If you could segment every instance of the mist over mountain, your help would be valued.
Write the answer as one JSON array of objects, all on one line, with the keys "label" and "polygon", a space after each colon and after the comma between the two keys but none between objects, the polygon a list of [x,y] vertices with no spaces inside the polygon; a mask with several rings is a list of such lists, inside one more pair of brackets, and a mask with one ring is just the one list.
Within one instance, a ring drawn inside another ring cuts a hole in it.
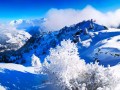
[{"label": "mist over mountain", "polygon": [[44,31],[43,28],[44,30],[44,26],[41,24],[43,23],[47,20],[44,18],[42,18],[40,19],[26,20],[18,19],[20,20],[14,20],[9,23],[9,24],[19,30],[23,30],[27,32],[32,35],[33,35],[42,31]]},{"label": "mist over mountain", "polygon": [[20,31],[15,28],[8,25],[9,26],[5,25],[1,25],[0,28],[0,52],[8,51],[12,50],[16,50],[23,46],[31,36],[31,35],[23,30]]},{"label": "mist over mountain", "polygon": [[120,15],[120,10],[118,9],[113,11],[109,11],[105,13],[102,12],[96,9],[92,6],[91,5],[87,5],[84,9],[80,10],[74,9],[59,9],[53,8],[48,11],[45,15],[44,18],[34,19],[23,19],[13,20],[8,23],[13,26],[17,29],[19,30],[23,29],[31,34],[33,30],[33,34],[35,32],[43,31],[41,32],[57,31],[66,26],[70,27],[68,26],[75,24],[76,24],[85,20],[88,20],[93,19],[97,22],[96,23],[107,26],[108,27],[112,27],[116,28],[119,27],[120,22],[119,13]]}]

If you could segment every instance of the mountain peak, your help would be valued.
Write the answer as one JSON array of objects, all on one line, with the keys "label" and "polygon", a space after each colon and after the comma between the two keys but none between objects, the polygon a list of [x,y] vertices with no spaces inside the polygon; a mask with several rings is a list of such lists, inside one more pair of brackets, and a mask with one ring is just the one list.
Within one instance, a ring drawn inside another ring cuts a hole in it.
[{"label": "mountain peak", "polygon": [[[61,41],[65,39],[65,40],[69,39],[73,42],[75,43],[79,43],[79,46],[82,47],[89,47],[88,43],[86,46],[83,42],[83,41],[93,38],[94,34],[95,31],[99,31],[105,29],[104,26],[96,24],[93,19],[90,20],[84,21],[77,24],[75,24],[69,27],[65,27],[61,29],[58,31],[49,32],[37,34],[32,36],[18,51],[14,52],[16,55],[16,56],[14,56],[10,54],[10,56],[11,56],[15,57],[14,59],[16,60],[12,60],[10,61],[15,61],[17,63],[22,63],[24,59],[25,60],[29,60],[31,58],[26,58],[26,55],[30,57],[31,57],[32,54],[34,54],[38,57],[43,61],[47,54],[48,56],[50,48],[54,48],[59,44],[60,44]],[[20,58],[17,60],[15,59],[17,54],[15,53],[18,53],[18,57],[20,55],[22,55],[22,58]],[[7,62],[9,62],[8,60]]]}]

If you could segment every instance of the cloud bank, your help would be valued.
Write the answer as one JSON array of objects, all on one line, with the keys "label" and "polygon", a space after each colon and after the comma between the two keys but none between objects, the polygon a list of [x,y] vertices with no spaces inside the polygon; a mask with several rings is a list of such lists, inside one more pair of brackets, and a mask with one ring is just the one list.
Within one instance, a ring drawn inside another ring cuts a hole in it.
[{"label": "cloud bank", "polygon": [[96,22],[96,23],[107,26],[108,27],[112,27],[110,26],[117,27],[120,23],[120,9],[114,10],[116,11],[111,11],[104,13],[99,11],[92,7],[92,6],[89,5],[84,8],[85,9],[80,10],[72,9],[54,9],[56,8],[51,9],[45,14],[45,18],[32,20],[24,20],[20,19],[18,20],[14,20],[10,22],[10,25],[14,26],[18,29],[25,29],[23,30],[30,28],[28,27],[33,27],[32,29],[36,26],[41,27],[38,29],[42,30],[41,29],[45,31],[55,31],[60,29],[64,27],[65,26],[69,26],[75,24],[79,22],[82,22],[84,20],[94,19]]},{"label": "cloud bank", "polygon": [[96,20],[97,23],[103,25],[105,25],[109,27],[113,26],[116,27],[120,24],[120,9],[117,9],[117,10],[104,13],[103,13],[89,5],[88,6],[83,9],[83,10],[67,9],[50,9],[47,13],[45,17],[46,19],[47,17],[47,21],[43,23],[43,26],[45,26],[47,30],[58,30],[63,27],[65,26],[69,26],[73,24],[75,24],[84,20],[92,19]]},{"label": "cloud bank", "polygon": [[44,18],[40,18],[42,19],[38,19],[28,20],[20,19],[16,20],[12,20],[9,24],[12,26],[16,27],[18,29],[28,29],[29,27],[40,26],[41,26],[41,24],[45,21]]}]

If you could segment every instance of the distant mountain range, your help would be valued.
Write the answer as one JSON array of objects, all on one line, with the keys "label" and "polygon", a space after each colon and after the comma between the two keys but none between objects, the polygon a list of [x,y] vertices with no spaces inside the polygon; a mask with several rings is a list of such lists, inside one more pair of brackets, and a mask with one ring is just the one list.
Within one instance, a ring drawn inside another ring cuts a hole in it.
[{"label": "distant mountain range", "polygon": [[22,19],[16,20],[11,21],[9,24],[13,26],[17,29],[20,30],[24,30],[30,34],[33,35],[36,33],[38,33],[44,30],[41,30],[45,27],[42,25],[46,20],[45,18],[40,18],[40,19],[26,20]]},{"label": "distant mountain range", "polygon": [[15,30],[11,28],[11,30],[8,26],[8,28],[0,28],[0,52],[8,51],[12,50],[16,50],[23,46],[31,36],[30,34],[24,31]]}]

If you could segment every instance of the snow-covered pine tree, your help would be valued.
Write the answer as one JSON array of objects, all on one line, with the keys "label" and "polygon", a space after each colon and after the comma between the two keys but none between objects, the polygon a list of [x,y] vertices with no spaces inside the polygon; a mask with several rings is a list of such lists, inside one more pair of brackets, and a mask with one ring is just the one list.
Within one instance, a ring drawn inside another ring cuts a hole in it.
[{"label": "snow-covered pine tree", "polygon": [[36,56],[33,54],[31,58],[32,60],[32,64],[31,62],[32,66],[36,67],[35,66],[41,67],[40,59]]},{"label": "snow-covered pine tree", "polygon": [[31,63],[34,68],[34,72],[36,73],[40,73],[42,69],[42,65],[39,58],[33,54],[31,58],[32,60],[32,62]]},{"label": "snow-covered pine tree", "polygon": [[85,66],[85,62],[79,58],[78,54],[78,50],[76,46],[76,44],[72,43],[71,40],[67,40],[67,41],[64,40],[62,41],[60,47],[59,45],[54,49],[51,48],[50,51],[50,55],[46,57],[44,64],[44,69],[46,73],[47,73],[50,80],[54,85],[58,85],[57,87],[61,88],[61,90],[65,90],[66,88],[70,90],[72,90],[73,86],[72,84],[75,83],[70,81],[73,80],[74,80],[79,77],[78,76],[82,75],[82,74],[86,68]]},{"label": "snow-covered pine tree", "polygon": [[83,76],[78,78],[80,80],[78,80],[80,85],[81,85],[85,84],[85,88],[88,90],[99,90],[101,87],[102,89],[101,90],[114,90],[115,87],[117,83],[117,81],[113,74],[113,72],[108,68],[110,67],[105,67],[101,65],[100,66],[98,62],[95,62],[95,64],[91,63],[92,64],[88,64],[86,65],[87,69],[86,72]]},{"label": "snow-covered pine tree", "polygon": [[109,67],[105,67],[100,65],[96,62],[95,64],[85,64],[84,60],[80,59],[78,54],[78,50],[76,44],[71,42],[71,40],[63,40],[60,45],[53,49],[52,47],[50,50],[50,55],[46,57],[44,62],[43,65],[43,72],[47,74],[50,81],[53,85],[57,86],[57,90],[114,90],[114,88],[117,84],[116,80],[113,74],[113,73]]}]

